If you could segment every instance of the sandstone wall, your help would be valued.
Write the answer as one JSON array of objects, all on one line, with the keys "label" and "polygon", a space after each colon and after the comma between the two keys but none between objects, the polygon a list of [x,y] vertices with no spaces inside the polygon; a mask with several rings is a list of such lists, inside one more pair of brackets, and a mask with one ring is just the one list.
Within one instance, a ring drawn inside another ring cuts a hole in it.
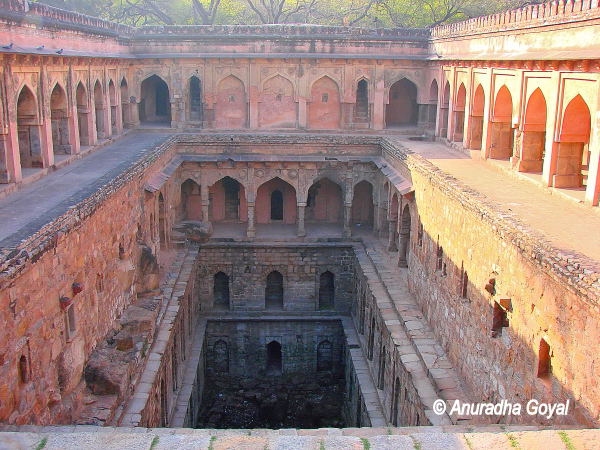
[{"label": "sandstone wall", "polygon": [[198,297],[202,310],[207,311],[213,309],[214,293],[214,277],[219,271],[229,276],[230,309],[234,311],[261,311],[265,309],[265,293],[267,276],[274,271],[278,271],[283,277],[283,311],[319,311],[319,290],[321,274],[329,270],[334,276],[335,289],[333,310],[341,312],[348,311],[352,302],[353,284],[353,252],[351,247],[328,244],[308,244],[295,246],[280,244],[232,244],[206,244],[201,247],[198,258],[199,269],[197,282],[198,290]]},{"label": "sandstone wall", "polygon": [[[549,402],[572,402],[569,417],[554,419],[552,423],[596,423],[599,414],[598,385],[594,378],[599,369],[595,346],[584,343],[598,341],[600,331],[597,325],[598,305],[593,280],[586,277],[585,258],[551,248],[538,236],[507,214],[499,215],[485,199],[437,170],[417,156],[408,155],[407,162],[412,172],[418,221],[413,221],[409,270],[409,283],[430,323],[463,378],[480,400],[496,402],[503,398],[513,402],[525,403],[532,399]],[[549,344],[550,373],[538,377],[540,358],[544,359],[542,340]],[[510,417],[502,420],[538,422],[540,417]],[[508,323],[496,320],[504,314]]]},{"label": "sandstone wall", "polygon": [[[77,416],[83,403],[84,386],[81,380],[84,363],[97,344],[112,329],[121,313],[136,297],[137,293],[146,288],[139,267],[142,242],[156,251],[156,224],[149,220],[156,205],[155,200],[147,202],[142,191],[148,172],[163,166],[172,156],[168,143],[150,152],[127,171],[108,183],[90,197],[76,204],[65,214],[47,225],[12,249],[5,249],[2,256],[2,274],[0,280],[2,291],[0,321],[4,324],[0,332],[0,340],[4,343],[0,352],[0,421],[11,423],[69,423]],[[66,332],[66,298],[70,299],[74,307],[75,331]]]}]

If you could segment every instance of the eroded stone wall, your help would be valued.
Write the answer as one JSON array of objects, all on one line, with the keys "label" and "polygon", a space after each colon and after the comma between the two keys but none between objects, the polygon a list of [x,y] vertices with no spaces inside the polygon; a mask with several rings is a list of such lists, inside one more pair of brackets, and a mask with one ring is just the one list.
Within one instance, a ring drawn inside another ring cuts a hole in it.
[{"label": "eroded stone wall", "polygon": [[[281,274],[283,282],[283,307],[278,309],[285,311],[311,311],[324,310],[344,312],[349,310],[352,301],[353,285],[353,251],[351,247],[335,244],[306,244],[297,246],[273,243],[269,244],[203,244],[198,256],[199,271],[198,276],[198,297],[203,311],[212,310],[215,306],[215,275],[222,273],[228,277],[229,289],[229,308],[222,303],[223,308],[235,311],[265,311],[267,279],[271,273],[276,272]],[[319,302],[320,276],[329,271],[333,276],[334,289],[332,302],[328,305]]]}]

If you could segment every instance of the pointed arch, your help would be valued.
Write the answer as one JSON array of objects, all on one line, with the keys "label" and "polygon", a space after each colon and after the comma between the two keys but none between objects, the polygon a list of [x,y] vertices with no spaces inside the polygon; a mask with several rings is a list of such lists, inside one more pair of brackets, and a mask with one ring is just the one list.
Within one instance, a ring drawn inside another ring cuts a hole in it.
[{"label": "pointed arch", "polygon": [[230,279],[228,275],[221,271],[214,275],[213,280],[213,305],[214,309],[227,310],[231,309],[230,306]]},{"label": "pointed arch", "polygon": [[464,117],[466,102],[466,89],[464,83],[461,83],[457,91],[456,98],[453,106],[454,120],[454,131],[452,140],[455,142],[460,142],[463,140],[464,130]]},{"label": "pointed arch", "polygon": [[182,220],[202,221],[202,211],[201,188],[193,179],[186,179],[181,185],[180,214]]},{"label": "pointed arch", "polygon": [[119,110],[119,101],[115,84],[112,79],[109,79],[108,88],[109,103],[110,105],[111,121],[110,119],[111,125],[110,134],[113,135],[117,134],[118,128],[117,122],[118,118]]},{"label": "pointed arch", "polygon": [[282,375],[282,347],[280,343],[274,340],[267,344],[266,349],[266,371],[268,375]]},{"label": "pointed arch", "polygon": [[438,84],[435,78],[430,85],[429,99],[428,114],[428,128],[435,129],[436,120],[438,103],[439,89]]},{"label": "pointed arch", "polygon": [[141,123],[162,124],[171,125],[171,115],[170,92],[168,85],[160,76],[153,74],[142,81],[140,91],[139,118]]},{"label": "pointed arch", "polygon": [[203,97],[202,84],[200,79],[197,75],[193,75],[189,78],[188,85],[188,108],[189,120],[192,122],[202,122],[204,117],[203,102]]},{"label": "pointed arch", "polygon": [[229,176],[225,176],[209,187],[209,217],[211,222],[247,222],[247,204],[245,187],[237,180]]},{"label": "pointed arch", "polygon": [[130,102],[129,87],[125,76],[123,76],[119,87],[120,91],[121,105],[121,117],[123,128],[130,128],[131,119]]},{"label": "pointed arch", "polygon": [[476,150],[481,150],[482,144],[484,119],[485,95],[482,85],[478,84],[474,93],[472,106],[470,114],[471,118],[469,122],[471,129],[469,133],[469,141],[468,148]]},{"label": "pointed arch", "polygon": [[297,125],[297,105],[295,100],[293,83],[287,78],[279,74],[276,74],[264,81],[258,107],[259,119],[259,128],[295,128]]},{"label": "pointed arch", "polygon": [[341,102],[338,84],[329,76],[325,75],[313,83],[310,93],[311,95],[308,110],[308,128],[313,129],[339,129],[341,126]]},{"label": "pointed arch", "polygon": [[544,96],[541,90],[537,87],[532,93],[528,99],[523,120],[521,152],[518,168],[519,172],[542,173],[546,139],[547,104]]},{"label": "pointed arch", "polygon": [[71,138],[69,120],[67,95],[65,89],[57,82],[51,92],[50,101],[50,107],[51,127],[53,150],[55,154],[71,154],[73,147],[71,142]]},{"label": "pointed arch", "polygon": [[417,92],[417,85],[405,77],[391,85],[388,96],[388,102],[386,106],[385,117],[387,128],[397,126],[416,125],[418,117]]},{"label": "pointed arch", "polygon": [[315,181],[308,190],[305,213],[305,220],[308,222],[313,222],[340,223],[342,220],[343,204],[343,191],[340,185],[332,181],[326,176]]},{"label": "pointed arch", "polygon": [[441,116],[440,132],[440,136],[447,137],[448,133],[449,110],[450,94],[450,82],[447,80],[444,86],[444,90],[442,95]]},{"label": "pointed arch", "polygon": [[495,159],[507,159],[513,156],[514,135],[512,127],[512,120],[513,104],[512,97],[509,90],[505,84],[497,92],[492,113],[492,118],[490,134],[490,142],[489,157]]},{"label": "pointed arch", "polygon": [[579,188],[587,186],[587,175],[589,168],[590,153],[589,148],[589,143],[591,128],[591,115],[589,107],[581,95],[577,95],[569,102],[564,110],[562,118],[557,155],[555,173],[553,177],[553,186],[563,188]]},{"label": "pointed arch", "polygon": [[96,80],[93,87],[93,94],[95,114],[96,134],[98,139],[102,139],[106,137],[105,119],[104,114],[105,105],[104,94],[102,86],[99,80]]},{"label": "pointed arch", "polygon": [[319,285],[318,300],[319,298],[318,309],[323,310],[333,309],[335,302],[335,277],[333,273],[329,271],[325,271],[319,275]]},{"label": "pointed arch", "polygon": [[248,106],[244,84],[239,78],[233,75],[229,75],[218,82],[217,89],[215,107],[215,127],[219,129],[238,129],[247,127],[247,110]]},{"label": "pointed arch", "polygon": [[18,139],[20,159],[22,168],[36,168],[45,166],[42,154],[40,135],[39,108],[37,98],[30,86],[24,85],[19,92],[17,99],[17,121]]},{"label": "pointed arch", "polygon": [[82,146],[87,146],[91,145],[91,141],[90,112],[88,94],[85,86],[81,81],[77,83],[76,92],[76,101],[78,124],[78,128],[80,144]]},{"label": "pointed arch", "polygon": [[373,197],[373,185],[368,181],[364,180],[354,185],[351,214],[352,223],[357,226],[369,228],[373,225],[374,206]]},{"label": "pointed arch", "polygon": [[256,212],[256,222],[262,224],[276,222],[274,223],[294,224],[296,221],[297,202],[296,197],[296,190],[292,185],[278,177],[275,177],[259,186],[256,196],[255,208]]},{"label": "pointed arch", "polygon": [[361,77],[358,81],[356,87],[356,98],[354,106],[354,122],[361,124],[368,124],[370,120],[369,93],[369,86],[368,81],[365,77]]}]

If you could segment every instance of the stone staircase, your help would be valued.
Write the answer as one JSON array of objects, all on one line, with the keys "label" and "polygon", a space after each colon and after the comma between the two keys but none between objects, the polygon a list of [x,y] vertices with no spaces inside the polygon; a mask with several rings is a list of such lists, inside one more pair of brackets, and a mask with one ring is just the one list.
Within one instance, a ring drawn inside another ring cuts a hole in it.
[{"label": "stone staircase", "polygon": [[168,428],[122,428],[83,426],[51,426],[47,427],[29,426],[5,426],[0,434],[0,449],[7,450],[35,449],[54,450],[174,450],[200,449],[215,450],[301,450],[355,449],[360,450],[449,450],[454,449],[477,450],[527,449],[554,450],[590,450],[600,448],[600,429],[579,429],[559,430],[540,427],[490,426],[471,428],[456,426],[434,427],[318,429],[244,430],[231,430]]},{"label": "stone staircase", "polygon": [[[371,236],[364,236],[362,240],[364,247],[360,245],[355,246],[357,257],[363,269],[367,273],[372,290],[378,299],[378,305],[387,298],[393,308],[386,308],[386,325],[393,334],[402,362],[411,375],[414,385],[426,407],[431,409],[433,401],[439,398],[445,400],[448,405],[458,399],[462,403],[474,400],[461,381],[435,336],[413,295],[408,291],[408,269],[397,267],[397,252],[386,252],[383,242]],[[469,423],[469,418],[450,414],[451,423]],[[442,417],[428,415],[435,426]],[[476,423],[486,423],[489,419],[478,417]]]}]

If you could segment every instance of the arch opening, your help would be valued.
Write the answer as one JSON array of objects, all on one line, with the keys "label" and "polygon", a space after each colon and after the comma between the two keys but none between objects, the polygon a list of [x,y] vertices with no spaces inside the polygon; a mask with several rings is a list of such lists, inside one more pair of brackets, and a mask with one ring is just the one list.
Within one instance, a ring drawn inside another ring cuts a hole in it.
[{"label": "arch opening", "polygon": [[482,144],[484,118],[485,94],[482,85],[478,84],[473,98],[473,102],[470,114],[470,128],[468,148],[476,150],[481,150]]},{"label": "arch opening", "polygon": [[546,135],[547,106],[545,98],[539,87],[531,95],[527,103],[524,120],[521,138],[521,151],[518,169],[520,172],[541,173],[543,168],[543,162],[545,153]]},{"label": "arch opening", "polygon": [[65,91],[59,84],[56,84],[51,92],[50,105],[51,126],[53,149],[55,154],[72,154],[72,147],[70,140],[70,133],[68,113],[67,98]]},{"label": "arch opening", "polygon": [[104,139],[106,136],[105,131],[105,123],[104,110],[105,104],[103,91],[99,80],[96,80],[93,91],[94,99],[95,116],[96,134],[99,139]]},{"label": "arch opening", "polygon": [[352,224],[359,227],[370,229],[373,224],[374,211],[373,194],[373,187],[371,183],[365,180],[363,180],[354,187],[351,212]]},{"label": "arch opening", "polygon": [[341,187],[327,178],[323,178],[313,183],[308,191],[305,213],[305,219],[308,222],[321,223],[341,223],[343,207],[343,197]]},{"label": "arch opening", "polygon": [[389,214],[391,237],[389,245],[389,251],[393,252],[398,251],[398,241],[399,237],[398,228],[398,214],[399,202],[397,193],[393,193]]},{"label": "arch opening", "polygon": [[37,100],[31,90],[26,85],[20,92],[17,102],[17,122],[19,151],[22,168],[40,168],[44,166],[41,146],[40,133],[40,125],[39,121]]},{"label": "arch opening", "polygon": [[229,276],[223,272],[219,272],[213,276],[213,308],[220,310],[230,310],[230,281]]},{"label": "arch opening", "polygon": [[202,221],[202,211],[201,188],[194,180],[188,179],[181,184],[180,216],[181,220]]},{"label": "arch opening", "polygon": [[189,120],[193,122],[203,122],[203,108],[202,91],[202,87],[200,79],[196,76],[192,76],[189,80]]},{"label": "arch opening", "polygon": [[454,104],[453,110],[454,116],[454,131],[452,140],[455,142],[460,142],[463,140],[464,132],[465,107],[466,103],[466,89],[463,83],[461,83],[457,92],[456,100]]},{"label": "arch opening", "polygon": [[117,91],[114,83],[111,79],[109,82],[108,89],[109,96],[110,110],[111,120],[110,118],[111,127],[110,134],[113,135],[117,134],[117,130],[118,126],[117,126],[119,102],[117,95]]},{"label": "arch opening", "polygon": [[357,124],[368,124],[370,119],[369,99],[368,92],[368,83],[366,79],[362,79],[358,81],[356,91],[356,100],[354,106],[354,122]]},{"label": "arch opening", "polygon": [[141,85],[141,97],[139,105],[139,118],[141,123],[160,124],[171,124],[171,109],[169,88],[166,82],[160,77],[156,75],[152,75],[144,80]]},{"label": "arch opening", "polygon": [[427,119],[427,127],[432,130],[435,129],[438,103],[438,99],[439,91],[437,80],[434,79],[431,84],[430,89],[428,110]]},{"label": "arch opening", "polygon": [[410,125],[416,125],[418,117],[417,90],[417,86],[412,82],[405,78],[394,83],[390,88],[388,102],[385,111],[386,128]]},{"label": "arch opening", "polygon": [[492,121],[491,121],[489,157],[493,159],[503,159],[507,160],[513,156],[514,134],[512,126],[512,117],[513,105],[511,93],[506,86],[502,86],[498,92],[494,104]]},{"label": "arch opening", "polygon": [[284,303],[284,294],[283,277],[281,273],[277,271],[273,271],[267,275],[265,293],[265,308],[269,310],[279,310],[283,309]]},{"label": "arch opening", "polygon": [[255,207],[256,209],[256,223],[261,224],[275,223],[292,224],[296,223],[297,211],[297,207],[296,192],[295,188],[285,181],[277,177],[262,184],[257,190]]},{"label": "arch opening", "polygon": [[583,188],[587,186],[587,179],[589,167],[590,155],[589,144],[591,125],[591,116],[589,107],[580,95],[576,95],[569,103],[565,109],[563,115],[556,161],[556,167],[552,186],[560,188]]},{"label": "arch opening", "polygon": [[319,343],[317,347],[317,372],[331,371],[333,368],[333,349],[332,344],[329,340],[324,340]]},{"label": "arch opening", "polygon": [[229,372],[229,347],[227,343],[223,340],[219,339],[214,343],[213,348],[213,359],[214,357],[213,365],[215,372],[224,374]]},{"label": "arch opening", "polygon": [[76,89],[76,101],[77,107],[78,127],[80,143],[81,146],[87,146],[91,145],[90,136],[89,107],[86,89],[81,82],[79,82]]},{"label": "arch opening", "polygon": [[209,214],[211,222],[247,222],[247,206],[245,189],[243,185],[233,178],[226,176],[218,181],[209,188]]},{"label": "arch opening", "polygon": [[276,341],[272,341],[267,344],[266,349],[267,356],[266,361],[266,371],[268,375],[280,375],[282,372],[282,348],[280,343]]},{"label": "arch opening", "polygon": [[127,82],[125,78],[122,78],[120,85],[121,109],[121,116],[122,124],[124,128],[130,128],[132,119],[131,120],[130,101],[129,90]]}]

